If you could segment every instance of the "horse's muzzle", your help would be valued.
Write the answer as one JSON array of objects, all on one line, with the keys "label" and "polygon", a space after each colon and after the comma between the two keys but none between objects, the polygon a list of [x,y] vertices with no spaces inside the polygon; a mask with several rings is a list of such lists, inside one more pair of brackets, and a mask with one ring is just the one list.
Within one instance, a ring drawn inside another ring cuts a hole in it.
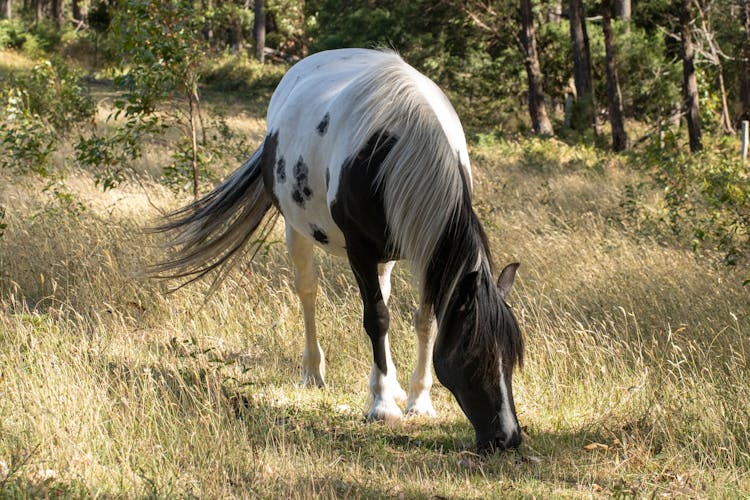
[{"label": "horse's muzzle", "polygon": [[500,451],[511,449],[517,449],[521,443],[521,432],[516,430],[508,437],[500,435],[491,440],[482,442],[477,442],[477,451],[479,454],[488,455]]}]

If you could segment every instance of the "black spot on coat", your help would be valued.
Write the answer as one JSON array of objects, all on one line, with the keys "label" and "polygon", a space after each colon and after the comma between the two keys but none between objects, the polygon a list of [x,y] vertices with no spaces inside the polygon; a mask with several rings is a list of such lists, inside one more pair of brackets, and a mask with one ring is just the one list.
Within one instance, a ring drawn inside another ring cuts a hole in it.
[{"label": "black spot on coat", "polygon": [[318,133],[322,136],[326,134],[330,120],[330,114],[326,113],[321,121],[317,126],[316,129]]},{"label": "black spot on coat", "polygon": [[312,235],[315,240],[322,244],[328,244],[329,240],[327,235],[322,229],[315,225],[311,225]]},{"label": "black spot on coat", "polygon": [[293,168],[293,173],[295,184],[292,194],[292,200],[301,207],[304,207],[305,201],[306,201],[312,198],[313,192],[308,183],[308,174],[309,172],[308,167],[301,155]]},{"label": "black spot on coat", "polygon": [[284,183],[286,180],[286,176],[285,161],[283,157],[278,159],[276,167],[276,177],[278,183]]}]

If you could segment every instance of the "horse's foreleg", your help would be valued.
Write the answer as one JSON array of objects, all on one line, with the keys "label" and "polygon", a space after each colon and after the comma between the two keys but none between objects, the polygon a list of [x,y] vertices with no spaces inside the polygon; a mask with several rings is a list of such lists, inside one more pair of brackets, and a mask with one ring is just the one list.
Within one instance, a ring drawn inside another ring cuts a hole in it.
[{"label": "horse's foreleg", "polygon": [[430,395],[430,391],[432,384],[432,377],[430,366],[437,329],[436,321],[430,306],[422,304],[415,312],[414,321],[418,341],[417,350],[417,363],[410,382],[409,395],[406,410],[408,415],[416,415],[435,416],[435,411],[433,407]]},{"label": "horse's foreleg", "polygon": [[325,361],[324,354],[317,340],[315,318],[315,306],[317,290],[317,273],[313,256],[313,244],[287,224],[286,231],[287,248],[294,264],[295,276],[295,290],[300,300],[303,309],[305,333],[305,346],[303,354],[303,384],[307,386],[325,387]]},{"label": "horse's foreleg", "polygon": [[[396,400],[402,403],[406,402],[407,398],[406,393],[398,381],[396,373],[396,369],[391,357],[388,337],[386,332],[385,345],[386,362],[388,370],[387,381],[391,386],[391,390]],[[380,287],[383,300],[387,307],[391,290],[391,273],[396,261],[391,261],[384,264],[378,264],[378,280]],[[373,365],[373,370],[376,368]]]},{"label": "horse's foreleg", "polygon": [[372,344],[374,365],[372,369],[370,381],[370,389],[372,397],[372,403],[367,415],[368,420],[394,421],[402,418],[402,413],[396,402],[392,380],[395,379],[395,369],[390,358],[389,345],[387,335],[389,323],[389,312],[380,285],[377,261],[368,254],[366,249],[358,250],[347,244],[347,249],[351,266],[359,287],[363,302],[363,324]]}]

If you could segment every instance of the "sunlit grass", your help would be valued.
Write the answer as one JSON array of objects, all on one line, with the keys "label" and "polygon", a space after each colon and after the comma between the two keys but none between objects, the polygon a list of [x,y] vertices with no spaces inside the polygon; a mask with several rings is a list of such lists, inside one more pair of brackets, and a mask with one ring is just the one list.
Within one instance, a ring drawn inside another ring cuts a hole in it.
[{"label": "sunlit grass", "polygon": [[[636,176],[615,159],[594,150],[557,143],[486,141],[473,147],[476,207],[487,229],[498,267],[516,259],[523,263],[510,301],[526,336],[526,366],[514,383],[519,418],[528,435],[520,450],[481,459],[472,454],[473,431],[449,393],[439,385],[433,389],[437,420],[415,419],[393,427],[363,422],[371,354],[361,323],[359,295],[345,261],[322,255],[318,316],[321,341],[327,355],[329,390],[300,389],[303,338],[300,307],[289,285],[292,272],[284,251],[281,222],[265,251],[206,302],[202,283],[165,296],[166,285],[138,278],[138,270],[159,257],[158,243],[139,231],[162,208],[171,208],[187,201],[146,178],[102,194],[88,173],[69,172],[65,185],[88,208],[77,217],[58,210],[36,179],[0,177],[0,204],[6,207],[8,227],[0,245],[0,496],[94,495],[305,498],[348,497],[584,497],[613,495],[719,497],[750,495],[750,376],[747,367],[749,298],[738,277],[687,252],[624,229],[619,222],[621,189]],[[411,313],[417,299],[404,265],[396,268],[392,305],[392,346],[403,386],[415,361]],[[233,128],[261,138],[263,121],[249,116],[231,120]],[[154,149],[139,168],[154,175],[165,152]]]},{"label": "sunlit grass", "polygon": [[0,49],[0,77],[5,78],[14,72],[21,71],[31,70],[35,63],[33,60],[26,56],[15,51],[11,50]]}]

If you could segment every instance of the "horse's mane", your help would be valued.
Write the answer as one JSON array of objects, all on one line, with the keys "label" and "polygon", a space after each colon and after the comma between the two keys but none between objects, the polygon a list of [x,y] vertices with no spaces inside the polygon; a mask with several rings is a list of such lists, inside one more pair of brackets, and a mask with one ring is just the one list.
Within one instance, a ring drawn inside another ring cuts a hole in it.
[{"label": "horse's mane", "polygon": [[[501,296],[493,278],[492,259],[486,235],[478,218],[472,209],[468,186],[464,185],[464,195],[461,206],[444,232],[432,256],[425,279],[424,289],[429,301],[434,304],[437,310],[446,310],[454,298],[454,291],[445,286],[446,281],[457,280],[467,275],[467,268],[476,272],[475,294],[473,303],[476,321],[474,328],[468,329],[470,336],[456,346],[457,351],[450,354],[459,357],[466,363],[477,363],[485,377],[496,377],[500,366],[508,376],[514,367],[523,363],[523,339],[514,316]],[[441,324],[442,315],[438,315],[438,324]]]},{"label": "horse's mane", "polygon": [[386,214],[392,245],[404,259],[410,260],[420,281],[423,295],[432,306],[440,324],[458,283],[463,276],[480,268],[480,285],[477,289],[477,311],[478,325],[466,343],[487,368],[497,373],[497,363],[502,360],[504,369],[509,370],[522,359],[522,340],[511,314],[500,297],[492,281],[491,255],[483,229],[471,207],[471,176],[463,131],[454,110],[437,86],[404,62],[396,53],[380,59],[350,85],[354,116],[362,117],[355,131],[355,151],[374,135],[384,131],[399,137],[379,169],[377,182],[383,187]]}]

